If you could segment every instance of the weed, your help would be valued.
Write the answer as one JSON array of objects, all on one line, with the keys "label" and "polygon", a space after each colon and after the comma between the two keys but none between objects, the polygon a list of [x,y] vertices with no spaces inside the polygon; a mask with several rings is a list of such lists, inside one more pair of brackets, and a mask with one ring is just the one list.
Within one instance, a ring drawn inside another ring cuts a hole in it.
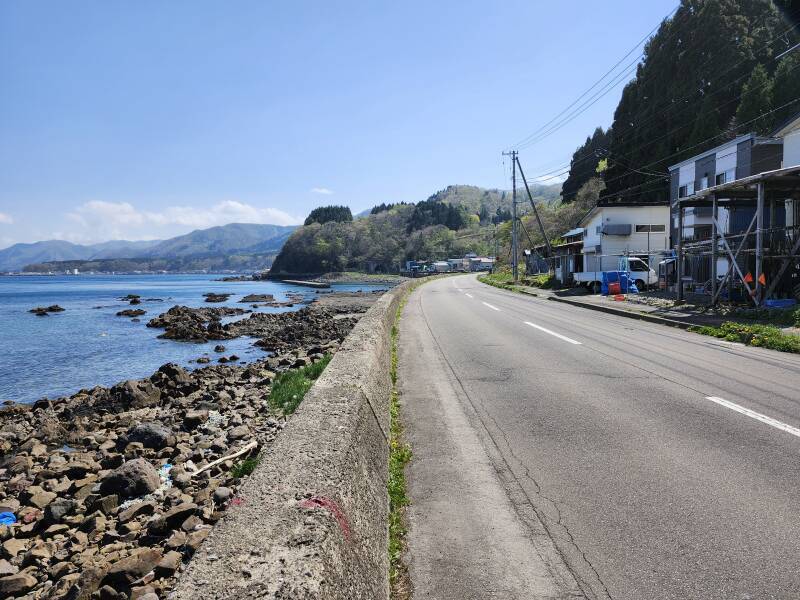
[{"label": "weed", "polygon": [[736,323],[728,321],[723,323],[720,327],[708,326],[696,326],[688,329],[704,335],[708,335],[734,342],[738,342],[748,345],[767,348],[785,352],[800,353],[800,336],[783,333],[779,328],[769,325]]},{"label": "weed", "polygon": [[246,476],[251,475],[259,463],[259,457],[250,457],[238,463],[231,468],[230,473],[234,478],[240,478]]},{"label": "weed", "polygon": [[291,414],[296,410],[306,393],[321,374],[333,356],[327,353],[321,360],[306,366],[280,373],[274,380],[270,394],[270,402],[274,408],[281,411],[287,415]]}]

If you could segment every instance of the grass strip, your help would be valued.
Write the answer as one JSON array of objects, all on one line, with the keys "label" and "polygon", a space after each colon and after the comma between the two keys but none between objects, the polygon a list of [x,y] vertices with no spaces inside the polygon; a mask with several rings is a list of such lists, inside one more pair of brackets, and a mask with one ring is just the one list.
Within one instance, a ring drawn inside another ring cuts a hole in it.
[{"label": "grass strip", "polygon": [[779,328],[770,325],[748,324],[726,321],[718,327],[710,326],[694,326],[688,329],[694,332],[748,345],[793,353],[800,353],[800,336],[783,333]]},{"label": "grass strip", "polygon": [[277,410],[282,411],[284,415],[290,415],[296,410],[308,390],[322,373],[332,358],[332,354],[326,354],[322,359],[312,364],[278,374],[273,382],[269,398],[271,405]]}]

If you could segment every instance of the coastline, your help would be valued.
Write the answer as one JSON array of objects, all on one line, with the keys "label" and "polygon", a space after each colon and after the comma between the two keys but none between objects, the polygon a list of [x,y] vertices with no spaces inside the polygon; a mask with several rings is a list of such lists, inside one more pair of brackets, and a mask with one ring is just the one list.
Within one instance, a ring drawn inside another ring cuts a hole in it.
[{"label": "coastline", "polygon": [[[230,505],[237,505],[237,490],[247,476],[244,466],[268,449],[289,418],[270,401],[270,389],[281,372],[318,363],[335,350],[379,293],[344,293],[323,294],[306,308],[302,319],[295,318],[298,312],[251,314],[246,325],[274,354],[247,364],[216,364],[190,371],[168,362],[149,377],[81,390],[71,396],[0,408],[0,512],[12,513],[15,524],[0,527],[0,596],[87,598],[102,588],[101,594],[151,594],[165,598],[183,567]],[[244,335],[234,321],[232,335]]]}]

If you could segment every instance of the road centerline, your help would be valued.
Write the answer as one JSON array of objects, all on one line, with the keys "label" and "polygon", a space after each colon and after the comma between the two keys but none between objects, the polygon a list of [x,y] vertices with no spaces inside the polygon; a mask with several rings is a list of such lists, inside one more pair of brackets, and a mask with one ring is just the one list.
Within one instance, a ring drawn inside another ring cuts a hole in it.
[{"label": "road centerline", "polygon": [[495,306],[484,301],[484,302],[481,303],[483,304],[489,308],[496,311],[500,311],[500,309]]},{"label": "road centerline", "polygon": [[474,298],[471,294],[467,293],[465,293],[466,296],[470,298]]},{"label": "road centerline", "polygon": [[528,321],[525,321],[524,323],[536,329],[556,337],[574,345],[582,345],[582,343],[573,339],[548,329],[541,326]]},{"label": "road centerline", "polygon": [[770,417],[724,399],[719,397],[711,396],[707,396],[706,399],[719,405],[735,411],[766,424],[800,438],[800,429],[787,424]]}]

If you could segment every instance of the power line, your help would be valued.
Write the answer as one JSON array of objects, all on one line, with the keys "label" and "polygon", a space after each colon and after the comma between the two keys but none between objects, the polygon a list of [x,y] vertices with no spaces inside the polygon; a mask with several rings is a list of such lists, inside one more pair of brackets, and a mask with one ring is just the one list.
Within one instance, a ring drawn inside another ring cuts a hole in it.
[{"label": "power line", "polygon": [[614,65],[605,73],[591,86],[586,90],[574,101],[553,118],[538,129],[515,144],[511,147],[517,147],[524,143],[530,138],[534,136],[547,127],[575,105],[605,79],[609,75],[641,45],[647,41],[650,37],[663,23],[667,19],[673,15],[677,11],[680,6],[680,4],[669,13],[649,32]]}]

